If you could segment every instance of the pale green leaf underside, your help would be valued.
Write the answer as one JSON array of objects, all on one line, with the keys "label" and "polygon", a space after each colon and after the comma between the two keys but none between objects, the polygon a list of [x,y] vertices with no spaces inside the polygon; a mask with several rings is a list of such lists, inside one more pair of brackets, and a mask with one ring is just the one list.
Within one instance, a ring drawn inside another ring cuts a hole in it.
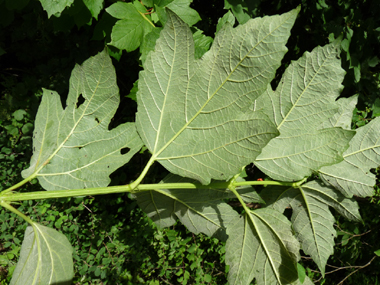
[{"label": "pale green leaf underside", "polygon": [[267,85],[272,79],[286,50],[285,44],[298,11],[297,9],[282,15],[255,19],[235,29],[228,25],[219,31],[210,50],[199,60],[195,60],[193,39],[191,31],[183,21],[167,9],[168,20],[157,42],[155,51],[149,54],[144,64],[144,71],[140,73],[136,123],[140,135],[155,159],[167,168],[170,172],[195,179],[207,184],[213,179],[227,179],[238,173],[241,167],[254,160],[266,143],[278,134],[273,125],[265,115],[255,112],[243,114],[257,97],[266,90]]},{"label": "pale green leaf underside", "polygon": [[339,96],[343,86],[340,84],[343,80],[345,72],[341,67],[341,61],[337,58],[339,55],[339,48],[334,44],[330,44],[323,47],[317,47],[311,53],[307,52],[299,59],[293,62],[286,70],[275,92],[268,86],[267,92],[262,95],[255,103],[255,109],[258,110],[262,109],[273,121],[278,128],[282,136],[287,137],[304,133],[308,133],[319,128],[322,123],[331,117],[338,111],[339,104],[334,100]]},{"label": "pale green leaf underside", "polygon": [[354,138],[350,141],[350,145],[343,155],[344,161],[336,165],[321,168],[319,171],[321,177],[325,182],[330,184],[342,192],[345,196],[350,197],[354,195],[362,197],[371,196],[373,193],[373,187],[376,181],[375,175],[370,172],[370,168],[377,168],[380,164],[380,118],[376,118],[366,125],[357,129]]},{"label": "pale green leaf underside", "polygon": [[348,98],[341,98],[335,102],[339,105],[339,108],[337,112],[330,118],[322,124],[322,128],[339,127],[340,127],[347,130],[351,130],[351,126],[353,114],[353,112],[355,108],[358,101],[358,95],[355,95]]},{"label": "pale green leaf underside", "polygon": [[293,212],[291,220],[298,239],[304,252],[310,255],[318,266],[322,273],[325,271],[325,266],[330,255],[333,253],[334,239],[336,232],[333,226],[335,221],[328,207],[333,207],[342,215],[350,220],[359,221],[361,220],[358,210],[358,206],[355,200],[346,198],[338,191],[330,187],[327,187],[315,181],[303,184],[300,188],[269,187],[264,191],[262,195],[268,206],[273,208],[282,213],[290,205]]},{"label": "pale green leaf underside", "polygon": [[[347,110],[341,108],[341,100],[335,101],[342,88],[341,82],[344,76],[344,71],[338,58],[339,50],[336,43],[324,46],[315,48],[311,53],[307,52],[298,60],[292,63],[286,70],[280,83],[274,92],[269,85],[265,93],[255,102],[254,109],[261,110],[270,117],[280,131],[281,135],[270,141],[257,158],[255,163],[259,168],[273,179],[285,181],[299,180],[312,174],[323,166],[335,164],[343,160],[342,155],[354,133],[338,128],[331,128],[333,126],[342,126],[342,123],[347,123],[345,114]],[[321,129],[321,126],[329,128]]]},{"label": "pale green leaf underside", "polygon": [[61,233],[55,230],[35,223],[33,226],[28,226],[25,232],[24,239],[21,247],[20,258],[14,271],[10,285],[22,285],[53,284],[68,285],[72,283],[72,279],[74,275],[73,269],[72,252],[73,250],[67,238]]},{"label": "pale green leaf underside", "polygon": [[292,234],[291,225],[285,216],[274,210],[265,208],[256,210],[235,219],[232,225],[227,228],[227,232],[229,237],[226,244],[226,263],[230,266],[228,280],[230,285],[240,284],[244,285],[249,284],[252,279],[256,278],[257,284],[287,284],[295,281],[298,276],[296,267],[296,263],[299,258],[299,244]]},{"label": "pale green leaf underside", "polygon": [[[201,232],[209,236],[216,237],[221,240],[227,240],[226,228],[238,214],[226,203],[222,201],[225,199],[234,198],[234,194],[230,191],[225,189],[176,189],[166,190],[144,191],[135,194],[138,204],[151,219],[161,228],[168,227],[174,224],[177,218],[192,232],[196,234]],[[188,182],[193,183],[197,181],[170,174],[161,182],[166,183]],[[262,199],[257,195],[253,195],[251,187],[246,187],[238,190],[246,199],[257,200]]]},{"label": "pale green leaf underside", "polygon": [[[70,80],[70,89],[66,104],[66,109],[62,109],[60,97],[56,92],[45,90],[37,115],[33,135],[33,154],[30,167],[22,172],[24,178],[36,174],[42,187],[47,190],[73,189],[99,187],[106,187],[110,181],[109,175],[118,168],[128,162],[132,156],[141,148],[142,144],[133,123],[127,123],[119,126],[109,131],[108,126],[119,104],[119,97],[114,68],[109,57],[105,51],[85,61],[82,66],[77,65],[73,70]],[[77,107],[79,99],[81,95],[85,101]],[[121,154],[121,149],[125,149],[125,154]]]},{"label": "pale green leaf underside", "polygon": [[313,133],[306,133],[289,137],[280,136],[270,141],[255,161],[255,165],[272,178],[276,180],[287,181],[297,181],[309,176],[314,172],[318,171],[322,166],[334,164],[342,161],[342,153],[347,149],[348,143],[355,133],[339,128],[321,129]]}]

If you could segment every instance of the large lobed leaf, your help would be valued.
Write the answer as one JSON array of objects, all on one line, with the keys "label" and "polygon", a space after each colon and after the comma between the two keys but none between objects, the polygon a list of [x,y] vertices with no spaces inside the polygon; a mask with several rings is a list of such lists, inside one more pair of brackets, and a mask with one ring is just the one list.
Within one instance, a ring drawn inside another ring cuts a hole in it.
[{"label": "large lobed leaf", "polygon": [[295,281],[298,276],[296,266],[299,256],[299,244],[293,235],[290,222],[287,218],[275,210],[265,208],[252,211],[236,218],[233,222],[227,229],[228,239],[226,245],[226,263],[230,266],[228,280],[230,284],[249,284],[252,279],[256,278],[257,284],[288,284]]},{"label": "large lobed leaf", "polygon": [[335,220],[328,207],[332,207],[336,210],[343,216],[351,220],[357,221],[361,221],[356,200],[346,198],[338,191],[331,187],[328,187],[315,181],[311,181],[297,188],[289,187],[289,188],[275,186],[268,187],[262,192],[262,197],[266,202],[268,207],[273,208],[282,213],[289,205],[293,211],[291,220],[298,239],[301,243],[302,248],[305,253],[310,255],[318,266],[324,275],[325,267],[328,258],[333,253],[334,239],[336,232],[333,226]]},{"label": "large lobed leaf", "polygon": [[[264,172],[274,179],[285,181],[299,180],[312,174],[324,166],[338,163],[343,160],[342,155],[347,148],[349,142],[354,135],[353,131],[333,127],[347,126],[342,124],[340,120],[347,121],[338,116],[342,101],[334,101],[339,95],[342,88],[341,84],[344,74],[339,58],[339,46],[336,42],[322,47],[317,47],[311,53],[307,52],[298,60],[292,63],[286,70],[275,92],[269,85],[266,92],[255,102],[254,109],[264,111],[276,125],[281,135],[270,141],[256,159],[255,164]],[[330,119],[329,123],[324,123]]]},{"label": "large lobed leaf", "polygon": [[[38,110],[33,135],[33,155],[31,159],[30,167],[22,172],[24,178],[35,174],[43,188],[47,190],[74,189],[79,188],[106,187],[110,181],[109,175],[118,168],[128,162],[133,155],[141,148],[142,143],[136,131],[134,123],[127,123],[119,126],[109,131],[108,126],[119,104],[119,96],[115,72],[108,54],[104,51],[84,62],[81,66],[77,65],[73,70],[70,80],[70,89],[66,103],[66,109],[62,108],[60,97],[55,91],[44,90],[42,101]],[[125,154],[121,155],[121,150],[125,151]]]},{"label": "large lobed leaf", "polygon": [[371,168],[377,168],[380,164],[380,118],[376,118],[366,125],[357,129],[354,138],[350,141],[350,145],[343,155],[344,161],[338,164],[321,168],[319,171],[321,178],[327,183],[333,186],[342,192],[345,196],[350,197],[354,195],[362,197],[371,196],[373,195],[373,186],[375,185],[376,181],[375,175],[370,172]]},{"label": "large lobed leaf", "polygon": [[283,15],[253,19],[235,29],[228,23],[218,32],[211,48],[201,59],[195,60],[193,39],[190,28],[178,17],[167,9],[168,20],[156,44],[156,49],[148,55],[139,79],[138,108],[136,120],[138,131],[145,144],[152,153],[152,159],[158,161],[173,173],[198,180],[207,185],[211,179],[221,180],[229,178],[238,173],[241,167],[253,161],[270,139],[278,135],[276,128],[262,112],[250,112],[244,113],[256,98],[263,93],[272,79],[286,50],[285,44],[289,36],[290,31],[299,10],[297,9]]},{"label": "large lobed leaf", "polygon": [[10,285],[22,285],[53,284],[68,285],[72,283],[72,279],[74,275],[72,255],[73,250],[67,238],[62,234],[53,229],[34,223],[25,230],[24,240],[21,247],[20,258],[13,273]]}]

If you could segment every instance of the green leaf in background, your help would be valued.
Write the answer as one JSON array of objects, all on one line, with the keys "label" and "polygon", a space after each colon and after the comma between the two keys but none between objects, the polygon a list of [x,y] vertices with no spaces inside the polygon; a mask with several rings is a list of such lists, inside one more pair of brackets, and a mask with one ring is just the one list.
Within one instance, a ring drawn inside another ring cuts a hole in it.
[{"label": "green leaf in background", "polygon": [[380,256],[380,248],[378,251],[377,249],[374,253],[378,256]]},{"label": "green leaf in background", "polygon": [[148,34],[155,26],[151,21],[149,15],[145,15],[146,11],[144,7],[136,0],[133,5],[132,3],[116,2],[105,10],[114,18],[121,19],[112,27],[111,42],[109,44],[114,46],[122,50],[123,48],[129,52],[137,49],[140,45],[143,39],[144,35]]},{"label": "green leaf in background", "polygon": [[73,4],[74,0],[62,0],[58,1],[44,0],[40,0],[41,4],[43,8],[48,14],[48,18],[52,17],[51,16],[51,15],[55,15],[58,17],[59,17],[61,12],[67,7],[71,6]]},{"label": "green leaf in background", "polygon": [[[278,134],[273,125],[262,112],[250,112],[244,113],[256,98],[264,92],[275,73],[286,50],[285,44],[298,12],[297,9],[279,16],[252,19],[247,24],[234,28],[228,26],[218,33],[210,50],[199,60],[194,60],[194,46],[192,33],[187,25],[168,9],[168,21],[157,42],[155,51],[149,54],[144,65],[144,70],[140,73],[136,122],[139,134],[152,154],[152,160],[158,161],[173,173],[198,180],[207,185],[211,179],[220,180],[229,179],[255,158],[267,142]],[[262,53],[264,47],[266,52]]]},{"label": "green leaf in background", "polygon": [[109,175],[118,168],[128,162],[133,155],[141,148],[142,143],[136,131],[134,123],[127,123],[119,126],[109,131],[108,126],[119,104],[119,97],[114,68],[108,54],[104,51],[84,62],[81,66],[77,65],[73,70],[70,80],[70,88],[65,109],[62,109],[60,96],[55,91],[45,90],[36,118],[33,139],[33,155],[31,159],[30,167],[22,172],[24,178],[35,174],[43,188],[48,190],[72,189],[98,187],[106,187],[110,181]]},{"label": "green leaf in background", "polygon": [[274,92],[269,85],[266,92],[255,102],[254,109],[264,111],[275,123],[281,135],[270,141],[257,158],[255,164],[264,172],[272,178],[284,181],[300,180],[323,166],[334,164],[343,160],[342,153],[347,149],[348,144],[354,133],[350,131],[337,128],[320,129],[323,123],[339,112],[341,105],[336,99],[340,94],[344,72],[340,65],[338,45],[338,41],[323,47],[316,47],[311,53],[307,52],[298,60],[292,63],[286,70],[280,83]]},{"label": "green leaf in background", "polygon": [[228,23],[233,27],[235,24],[235,18],[233,14],[229,11],[221,18],[219,18],[218,23],[216,29],[216,34],[221,29]]},{"label": "green leaf in background", "polygon": [[224,9],[231,9],[231,10],[236,18],[240,24],[243,24],[247,22],[247,21],[252,18],[246,13],[247,11],[247,4],[245,0],[224,0]]},{"label": "green leaf in background", "polygon": [[67,285],[72,284],[72,279],[74,275],[73,268],[72,252],[73,250],[66,236],[51,228],[40,225],[34,222],[33,225],[27,227],[21,249],[19,261],[14,271],[10,285],[23,285],[52,284]]},{"label": "green leaf in background", "polygon": [[292,224],[303,251],[311,256],[323,274],[325,271],[325,266],[329,257],[333,252],[334,240],[336,236],[336,232],[333,226],[335,221],[329,209],[331,207],[338,211],[344,217],[354,221],[361,221],[356,200],[346,198],[338,191],[333,188],[325,186],[315,181],[311,181],[298,188],[288,187],[290,188],[270,186],[266,188],[262,195],[268,206],[282,213],[289,205],[292,209]]},{"label": "green leaf in background", "polygon": [[236,218],[233,222],[227,229],[228,239],[226,245],[226,264],[230,265],[228,278],[229,284],[249,284],[252,279],[256,278],[257,284],[287,284],[295,281],[298,276],[296,264],[299,259],[299,244],[292,233],[291,225],[288,219],[277,211],[270,209],[264,208],[252,211]]},{"label": "green leaf in background", "polygon": [[195,59],[199,59],[200,58],[208,51],[211,44],[212,44],[213,40],[212,38],[207,36],[203,34],[203,31],[196,29],[195,33],[193,33],[194,45],[195,50],[194,55]]},{"label": "green leaf in background", "polygon": [[302,285],[303,284],[305,280],[306,274],[305,269],[301,264],[297,263],[297,269],[299,281]]},{"label": "green leaf in background", "polygon": [[91,13],[92,17],[93,17],[97,20],[98,20],[98,16],[100,12],[103,8],[103,4],[104,0],[83,0],[83,2],[87,8],[88,8]]},{"label": "green leaf in background", "polygon": [[356,130],[356,134],[350,142],[350,146],[343,154],[344,161],[336,165],[324,167],[319,170],[320,175],[323,181],[333,186],[340,191],[347,197],[351,197],[354,195],[362,197],[371,196],[373,195],[373,187],[376,181],[375,175],[370,172],[370,168],[376,168],[380,163],[380,140],[380,118],[376,118],[366,125],[357,129]]},{"label": "green leaf in background", "polygon": [[141,54],[140,59],[143,65],[149,52],[153,51],[155,47],[156,42],[160,35],[160,33],[162,30],[162,28],[160,27],[155,27],[148,33],[144,36],[142,43],[140,46],[140,52]]}]

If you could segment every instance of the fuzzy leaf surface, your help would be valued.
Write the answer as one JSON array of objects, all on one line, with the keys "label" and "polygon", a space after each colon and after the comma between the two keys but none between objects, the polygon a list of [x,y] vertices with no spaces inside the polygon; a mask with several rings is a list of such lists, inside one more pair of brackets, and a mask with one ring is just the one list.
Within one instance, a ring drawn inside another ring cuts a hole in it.
[{"label": "fuzzy leaf surface", "polygon": [[340,127],[347,130],[351,130],[351,126],[353,114],[353,112],[355,108],[358,101],[358,95],[355,95],[348,98],[341,98],[336,102],[339,106],[338,110],[335,114],[322,124],[322,128],[336,127]]},{"label": "fuzzy leaf surface", "polygon": [[255,164],[264,172],[272,178],[276,180],[287,181],[296,181],[308,176],[317,171],[323,166],[338,163],[343,160],[342,155],[347,148],[350,140],[354,135],[354,131],[349,131],[338,128],[329,128],[310,133],[305,133],[288,137],[281,136],[272,140],[263,150],[261,154],[256,158]]},{"label": "fuzzy leaf surface", "polygon": [[[174,224],[177,218],[192,232],[196,234],[201,232],[209,236],[216,237],[221,240],[227,240],[226,227],[238,216],[237,212],[222,200],[227,199],[234,198],[234,194],[230,191],[226,189],[215,189],[206,187],[199,189],[163,189],[151,191],[144,191],[134,194],[139,205],[149,217],[161,228],[168,227]],[[247,201],[263,202],[259,195],[250,187],[241,187],[238,191]],[[184,182],[197,183],[194,179],[184,178],[170,173],[161,183],[177,183]]]},{"label": "fuzzy leaf surface", "polygon": [[210,50],[200,59],[195,60],[193,37],[189,27],[178,17],[167,9],[168,20],[156,44],[155,51],[149,54],[144,64],[144,70],[140,73],[136,122],[139,134],[152,154],[152,159],[157,160],[172,173],[198,180],[207,185],[211,179],[220,180],[229,179],[259,154],[263,146],[278,133],[275,127],[265,115],[260,112],[243,113],[261,93],[265,91],[268,83],[272,80],[286,50],[285,44],[298,11],[294,10],[283,15],[254,19],[243,25],[233,29],[229,24],[218,33]]},{"label": "fuzzy leaf surface", "polygon": [[230,265],[228,280],[231,285],[240,284],[244,285],[249,284],[254,277],[258,284],[287,284],[296,281],[298,275],[296,265],[299,258],[299,244],[293,235],[290,222],[286,217],[272,209],[265,208],[258,209],[237,218],[233,222],[227,229],[228,239],[226,245],[226,264]]},{"label": "fuzzy leaf surface", "polygon": [[21,248],[19,260],[13,274],[10,285],[21,285],[54,284],[67,285],[72,284],[72,279],[74,275],[73,267],[72,254],[73,249],[65,235],[51,228],[34,223],[33,226],[28,226],[25,232],[24,239]]},{"label": "fuzzy leaf surface", "polygon": [[311,181],[298,188],[288,187],[267,187],[262,195],[268,206],[282,213],[290,205],[292,209],[292,216],[291,220],[298,239],[304,252],[310,255],[323,274],[328,257],[333,253],[334,239],[336,236],[336,232],[333,226],[335,220],[329,209],[331,207],[338,211],[343,217],[356,221],[361,221],[356,200],[346,198],[338,191],[331,187],[328,187],[315,181]]},{"label": "fuzzy leaf surface", "polygon": [[255,102],[254,110],[261,110],[270,117],[280,131],[281,135],[270,141],[257,158],[255,163],[259,168],[273,179],[285,181],[299,180],[312,174],[323,166],[335,164],[343,160],[342,153],[347,149],[348,144],[354,133],[340,128],[327,128],[321,129],[322,124],[338,112],[340,105],[335,99],[339,96],[342,87],[341,83],[345,74],[339,59],[339,49],[336,42],[322,47],[317,47],[311,53],[307,52],[298,60],[292,63],[286,70],[280,83],[274,92],[269,84],[265,93]]},{"label": "fuzzy leaf surface", "polygon": [[278,128],[282,137],[288,137],[295,134],[308,133],[312,130],[316,130],[325,121],[336,113],[339,109],[339,105],[335,100],[340,94],[343,87],[341,83],[343,80],[345,72],[341,67],[341,61],[338,59],[340,50],[336,43],[332,43],[323,47],[317,47],[311,52],[305,52],[301,58],[292,62],[286,70],[275,92],[269,85],[266,93],[256,101],[255,109],[261,109],[271,118]]},{"label": "fuzzy leaf surface", "polygon": [[[65,110],[62,108],[60,96],[54,91],[44,90],[42,101],[37,113],[33,135],[33,155],[31,159],[30,167],[22,172],[24,178],[35,174],[43,188],[47,190],[76,189],[81,188],[104,187],[108,185],[110,181],[109,175],[118,168],[127,163],[134,154],[142,147],[142,143],[136,131],[134,123],[128,123],[120,125],[112,130],[108,130],[108,126],[119,104],[119,97],[114,68],[109,57],[106,52],[102,52],[84,62],[81,66],[77,65],[73,70],[70,80],[70,88]],[[125,154],[121,155],[121,150],[125,150]]]},{"label": "fuzzy leaf surface", "polygon": [[333,186],[342,192],[345,196],[350,197],[354,195],[362,197],[371,196],[373,195],[373,187],[377,181],[375,175],[370,172],[370,168],[377,168],[380,164],[380,118],[376,118],[366,125],[357,129],[354,138],[350,141],[350,145],[343,155],[344,161],[336,165],[324,167],[319,170],[321,178],[327,183]]}]

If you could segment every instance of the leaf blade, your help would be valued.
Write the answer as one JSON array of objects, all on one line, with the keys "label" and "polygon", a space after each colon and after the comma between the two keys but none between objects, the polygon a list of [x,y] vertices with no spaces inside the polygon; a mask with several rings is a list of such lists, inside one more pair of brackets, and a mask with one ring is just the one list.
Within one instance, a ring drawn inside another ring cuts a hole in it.
[{"label": "leaf blade", "polygon": [[63,285],[66,284],[71,284],[74,274],[73,269],[72,252],[72,248],[66,237],[62,234],[50,228],[35,223],[26,229],[24,240],[21,247],[20,258],[14,271],[10,285],[23,284],[54,284],[58,283]]},{"label": "leaf blade", "polygon": [[[60,98],[56,92],[44,90],[43,98],[37,114],[33,139],[33,155],[31,159],[30,167],[22,172],[23,178],[36,175],[42,187],[49,190],[74,189],[96,187],[106,187],[110,181],[109,175],[118,168],[128,162],[133,155],[141,148],[142,144],[133,123],[127,123],[119,126],[109,131],[108,126],[117,108],[119,101],[118,89],[116,85],[116,76],[110,58],[104,51],[84,62],[82,66],[75,66],[70,79],[70,89],[65,109],[62,108]],[[126,150],[125,154],[121,154],[122,149]]]},{"label": "leaf blade", "polygon": [[229,284],[248,284],[255,277],[258,284],[286,284],[295,281],[298,276],[296,267],[296,263],[299,258],[299,245],[292,233],[289,221],[281,214],[271,209],[264,208],[256,210],[236,219],[227,229],[229,237],[226,244],[226,263],[230,265],[229,276],[228,275]]},{"label": "leaf blade", "polygon": [[[280,16],[251,20],[246,26],[235,29],[228,27],[219,32],[210,50],[199,60],[194,60],[194,46],[191,32],[183,21],[168,10],[168,20],[156,44],[156,50],[149,54],[144,64],[145,70],[140,73],[138,100],[138,109],[136,120],[138,131],[144,142],[152,153],[152,159],[157,160],[172,173],[196,179],[206,184],[212,179],[229,179],[238,172],[240,168],[250,162],[270,139],[277,135],[268,119],[263,115],[256,112],[248,115],[242,113],[242,108],[248,108],[252,101],[265,90],[286,49],[285,44],[298,11],[294,10]],[[229,50],[241,50],[244,46],[245,51],[231,59]],[[259,39],[242,37],[248,31],[255,35],[259,35]],[[256,55],[260,58],[261,66],[253,65],[253,59]],[[268,52],[262,55],[261,50],[263,45],[269,48]],[[193,152],[197,147],[201,148],[200,153]],[[216,169],[221,165],[226,165],[221,171]],[[261,130],[253,129],[259,125],[263,126]],[[248,128],[248,133],[238,131]],[[219,136],[218,141],[212,138]],[[233,39],[238,34],[238,40]],[[229,49],[222,49],[225,45]],[[202,86],[209,86],[205,90]]]}]

